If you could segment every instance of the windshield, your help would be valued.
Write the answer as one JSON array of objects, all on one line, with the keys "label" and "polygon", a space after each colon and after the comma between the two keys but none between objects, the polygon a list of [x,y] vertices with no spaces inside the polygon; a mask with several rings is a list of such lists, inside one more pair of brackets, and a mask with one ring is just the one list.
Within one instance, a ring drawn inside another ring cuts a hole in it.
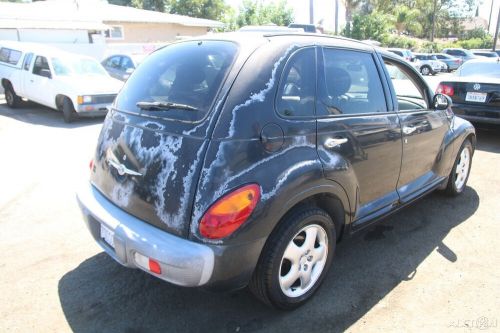
[{"label": "windshield", "polygon": [[458,76],[481,76],[493,78],[500,78],[500,64],[496,60],[491,62],[467,62],[461,67],[459,71]]},{"label": "windshield", "polygon": [[95,60],[87,58],[52,58],[52,63],[55,74],[59,76],[87,75],[102,75],[107,76],[107,74],[103,67]]},{"label": "windshield", "polygon": [[[116,109],[123,111],[137,113],[149,116],[168,118],[179,120],[194,121],[202,119],[209,110],[226,75],[235,57],[237,47],[234,43],[219,41],[190,41],[172,44],[157,51],[148,56],[127,81],[116,100]],[[153,105],[157,107],[144,107]]]}]

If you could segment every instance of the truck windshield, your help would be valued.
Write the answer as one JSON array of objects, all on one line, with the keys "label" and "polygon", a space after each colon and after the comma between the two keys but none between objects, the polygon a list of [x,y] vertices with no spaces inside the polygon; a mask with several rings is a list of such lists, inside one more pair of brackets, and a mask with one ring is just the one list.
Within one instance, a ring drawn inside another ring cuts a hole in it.
[{"label": "truck windshield", "polygon": [[131,113],[139,113],[144,116],[158,117],[177,120],[190,121],[196,121],[202,119],[208,112],[234,60],[237,50],[236,44],[225,41],[189,41],[172,44],[156,51],[147,57],[126,82],[122,90],[116,99],[115,109]]},{"label": "truck windshield", "polygon": [[55,74],[61,76],[88,75],[102,75],[107,76],[107,74],[103,67],[96,61],[92,59],[84,58],[77,58],[73,59],[65,58],[52,58],[52,63]]}]

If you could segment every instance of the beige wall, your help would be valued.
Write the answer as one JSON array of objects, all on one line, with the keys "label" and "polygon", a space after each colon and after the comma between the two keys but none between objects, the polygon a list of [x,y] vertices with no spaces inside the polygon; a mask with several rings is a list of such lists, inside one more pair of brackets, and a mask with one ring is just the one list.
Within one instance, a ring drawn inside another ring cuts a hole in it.
[{"label": "beige wall", "polygon": [[108,39],[106,43],[112,43],[116,42],[120,43],[140,43],[165,42],[174,41],[177,36],[196,36],[206,34],[207,30],[207,27],[194,27],[184,26],[177,24],[145,23],[113,22],[105,21],[104,24],[111,25],[119,25],[124,27],[124,40],[112,40]]}]

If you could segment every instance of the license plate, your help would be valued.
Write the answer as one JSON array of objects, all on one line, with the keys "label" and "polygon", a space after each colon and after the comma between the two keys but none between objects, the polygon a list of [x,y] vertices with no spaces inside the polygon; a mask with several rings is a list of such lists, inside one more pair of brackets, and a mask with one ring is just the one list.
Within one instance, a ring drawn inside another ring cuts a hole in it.
[{"label": "license plate", "polygon": [[102,224],[101,225],[100,231],[101,237],[102,239],[113,248],[115,247],[114,242],[114,233]]},{"label": "license plate", "polygon": [[471,92],[467,92],[465,100],[467,101],[484,103],[486,101],[487,93]]}]

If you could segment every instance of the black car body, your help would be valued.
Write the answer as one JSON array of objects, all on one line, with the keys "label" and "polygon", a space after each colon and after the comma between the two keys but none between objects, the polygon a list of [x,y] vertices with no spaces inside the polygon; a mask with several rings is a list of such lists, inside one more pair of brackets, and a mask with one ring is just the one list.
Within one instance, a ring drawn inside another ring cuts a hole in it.
[{"label": "black car body", "polygon": [[457,71],[454,76],[449,78],[438,85],[437,92],[448,95],[453,101],[453,110],[459,116],[470,121],[481,123],[500,124],[500,62],[496,59],[483,58],[481,59],[471,60],[462,65]]},{"label": "black car body", "polygon": [[[330,264],[337,240],[362,228],[436,189],[449,187],[456,177],[456,157],[467,143],[469,167],[475,141],[474,128],[467,121],[454,117],[445,96],[434,95],[417,72],[399,57],[356,41],[317,35],[272,35],[236,34],[215,35],[197,40],[174,43],[150,55],[126,82],[104,123],[91,169],[91,181],[79,191],[78,198],[87,224],[94,238],[112,257],[125,266],[142,269],[166,281],[185,286],[205,286],[215,289],[239,289],[249,284],[259,298],[279,308],[290,308],[301,304],[315,292]],[[295,254],[297,262],[284,258],[291,252],[306,245],[311,248]],[[293,269],[300,279],[281,283]],[[462,192],[466,179],[463,175],[463,184],[452,193]],[[280,273],[280,279],[265,280]]]}]

